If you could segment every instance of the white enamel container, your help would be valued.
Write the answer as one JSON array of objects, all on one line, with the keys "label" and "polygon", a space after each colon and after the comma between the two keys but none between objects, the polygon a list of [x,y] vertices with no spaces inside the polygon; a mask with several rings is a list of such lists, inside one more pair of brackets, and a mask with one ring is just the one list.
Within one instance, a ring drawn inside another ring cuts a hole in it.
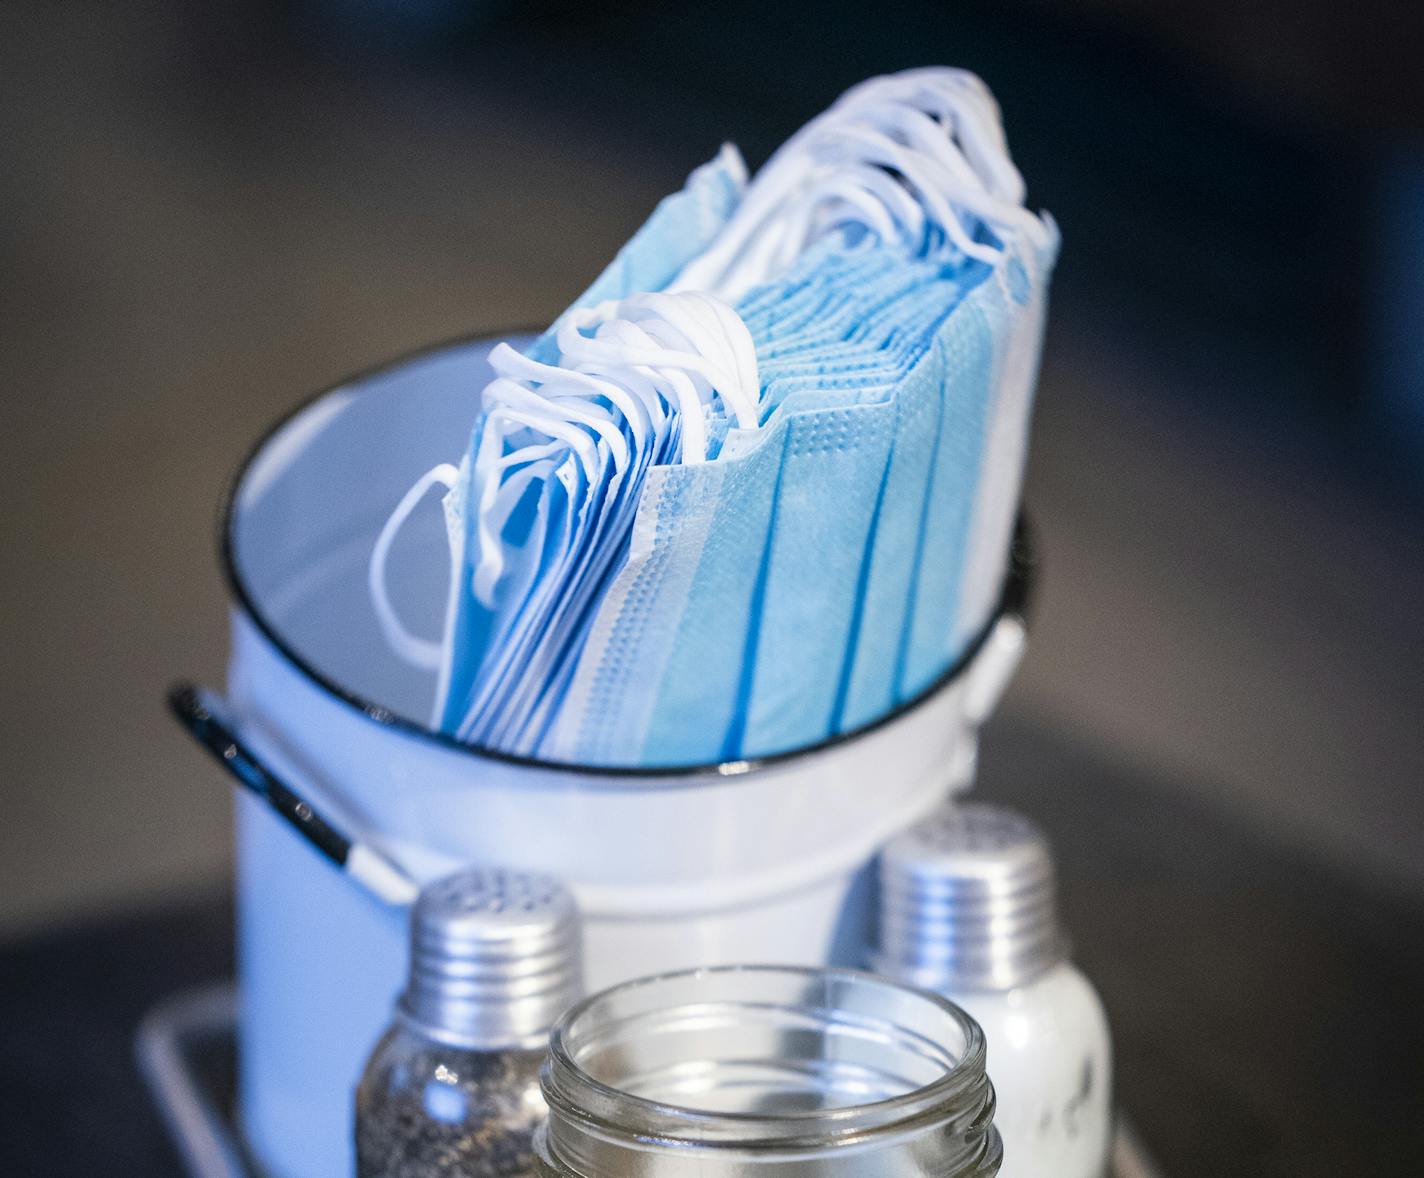
[{"label": "white enamel container", "polygon": [[[1022,568],[1012,575],[999,613],[962,663],[919,699],[864,730],[814,748],[767,760],[654,771],[592,769],[508,758],[454,744],[411,721],[430,712],[431,679],[396,659],[386,647],[366,593],[366,563],[379,528],[407,488],[435,461],[457,459],[476,412],[490,341],[470,341],[427,352],[322,394],[281,423],[243,464],[224,525],[224,556],[234,598],[228,701],[245,743],[298,790],[425,880],[472,863],[555,873],[571,885],[585,917],[588,988],[695,965],[758,962],[854,964],[867,952],[866,867],[881,844],[970,782],[977,728],[995,704],[1022,654]],[[386,1019],[405,970],[405,917],[358,890],[260,803],[244,795],[238,803],[237,891],[241,996],[240,1112],[251,1148],[274,1178],[344,1178],[351,1173],[351,1092],[364,1059]],[[434,500],[413,516],[390,559],[393,600],[414,631],[434,636],[443,605],[429,590],[446,583],[442,515]]]}]

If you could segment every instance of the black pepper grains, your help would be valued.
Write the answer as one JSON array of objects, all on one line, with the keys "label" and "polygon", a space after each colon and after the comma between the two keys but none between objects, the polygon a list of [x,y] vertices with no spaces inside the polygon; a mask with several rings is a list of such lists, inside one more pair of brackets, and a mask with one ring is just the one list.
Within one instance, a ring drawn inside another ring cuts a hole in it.
[{"label": "black pepper grains", "polygon": [[421,892],[412,912],[409,975],[391,1026],[372,1053],[356,1092],[357,1178],[521,1178],[534,1172],[532,1138],[547,1116],[538,1075],[551,1025],[582,993],[582,969],[579,918],[570,892],[551,877],[495,869],[469,870],[434,882]]},{"label": "black pepper grains", "polygon": [[366,1178],[520,1178],[533,1173],[532,1136],[547,1114],[537,1083],[542,1050],[475,1051],[441,1045],[398,1025],[389,1030],[373,1054],[357,1093],[357,1177]]}]

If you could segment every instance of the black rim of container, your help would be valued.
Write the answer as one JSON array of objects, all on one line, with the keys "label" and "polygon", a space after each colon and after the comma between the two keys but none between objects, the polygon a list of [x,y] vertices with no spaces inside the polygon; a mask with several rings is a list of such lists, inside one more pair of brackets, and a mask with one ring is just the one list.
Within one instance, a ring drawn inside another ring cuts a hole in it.
[{"label": "black rim of container", "polygon": [[950,686],[975,658],[1002,617],[1013,615],[1025,623],[1035,569],[1035,546],[1028,518],[1021,512],[1016,521],[1008,570],[994,614],[955,661],[925,689],[874,720],[812,744],[756,758],[666,766],[593,765],[542,759],[467,743],[397,713],[340,685],[295,651],[257,605],[242,576],[235,551],[234,530],[238,494],[251,467],[270,442],[307,409],[335,391],[364,383],[408,364],[448,350],[519,336],[537,335],[539,329],[523,328],[509,331],[472,333],[418,348],[334,382],[297,403],[277,420],[249,447],[228,484],[219,509],[219,562],[230,594],[258,630],[287,663],[322,690],[363,715],[368,721],[473,757],[550,772],[600,778],[719,779],[733,777],[830,750],[888,726]]}]

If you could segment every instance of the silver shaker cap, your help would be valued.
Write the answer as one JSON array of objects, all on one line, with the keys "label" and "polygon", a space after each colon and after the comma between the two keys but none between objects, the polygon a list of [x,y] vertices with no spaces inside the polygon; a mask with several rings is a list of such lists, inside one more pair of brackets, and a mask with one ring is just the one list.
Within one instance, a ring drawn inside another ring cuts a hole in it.
[{"label": "silver shaker cap", "polygon": [[553,876],[498,869],[471,869],[437,880],[421,891],[411,914],[409,982],[397,1005],[404,1022],[436,1040],[478,1050],[542,1047],[554,1022],[583,995],[581,931],[576,905],[568,889]]},{"label": "silver shaker cap", "polygon": [[905,983],[937,991],[1003,991],[1030,981],[1067,957],[1067,944],[1057,914],[1055,870],[1047,840],[1037,826],[1012,810],[985,804],[948,804],[893,840],[882,852],[880,872],[880,949],[871,963],[876,972]]}]

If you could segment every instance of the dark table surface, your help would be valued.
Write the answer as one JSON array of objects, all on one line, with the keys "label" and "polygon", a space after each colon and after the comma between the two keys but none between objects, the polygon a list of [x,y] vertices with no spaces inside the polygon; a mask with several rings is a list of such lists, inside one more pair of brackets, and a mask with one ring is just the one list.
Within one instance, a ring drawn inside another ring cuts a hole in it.
[{"label": "dark table surface", "polygon": [[[1424,1164],[1424,1013],[1424,910],[1339,878],[1185,800],[1189,791],[1132,773],[1059,732],[1009,712],[996,719],[985,740],[979,795],[1016,804],[1039,818],[1057,843],[1064,883],[1064,902],[1079,962],[1099,984],[1114,1024],[1119,1097],[1169,1177],[1417,1175]],[[214,892],[166,910],[141,912],[12,944],[0,954],[0,1175],[171,1175],[182,1172],[135,1069],[132,1038],[140,1017],[157,1001],[185,987],[232,974],[231,896]]]}]

